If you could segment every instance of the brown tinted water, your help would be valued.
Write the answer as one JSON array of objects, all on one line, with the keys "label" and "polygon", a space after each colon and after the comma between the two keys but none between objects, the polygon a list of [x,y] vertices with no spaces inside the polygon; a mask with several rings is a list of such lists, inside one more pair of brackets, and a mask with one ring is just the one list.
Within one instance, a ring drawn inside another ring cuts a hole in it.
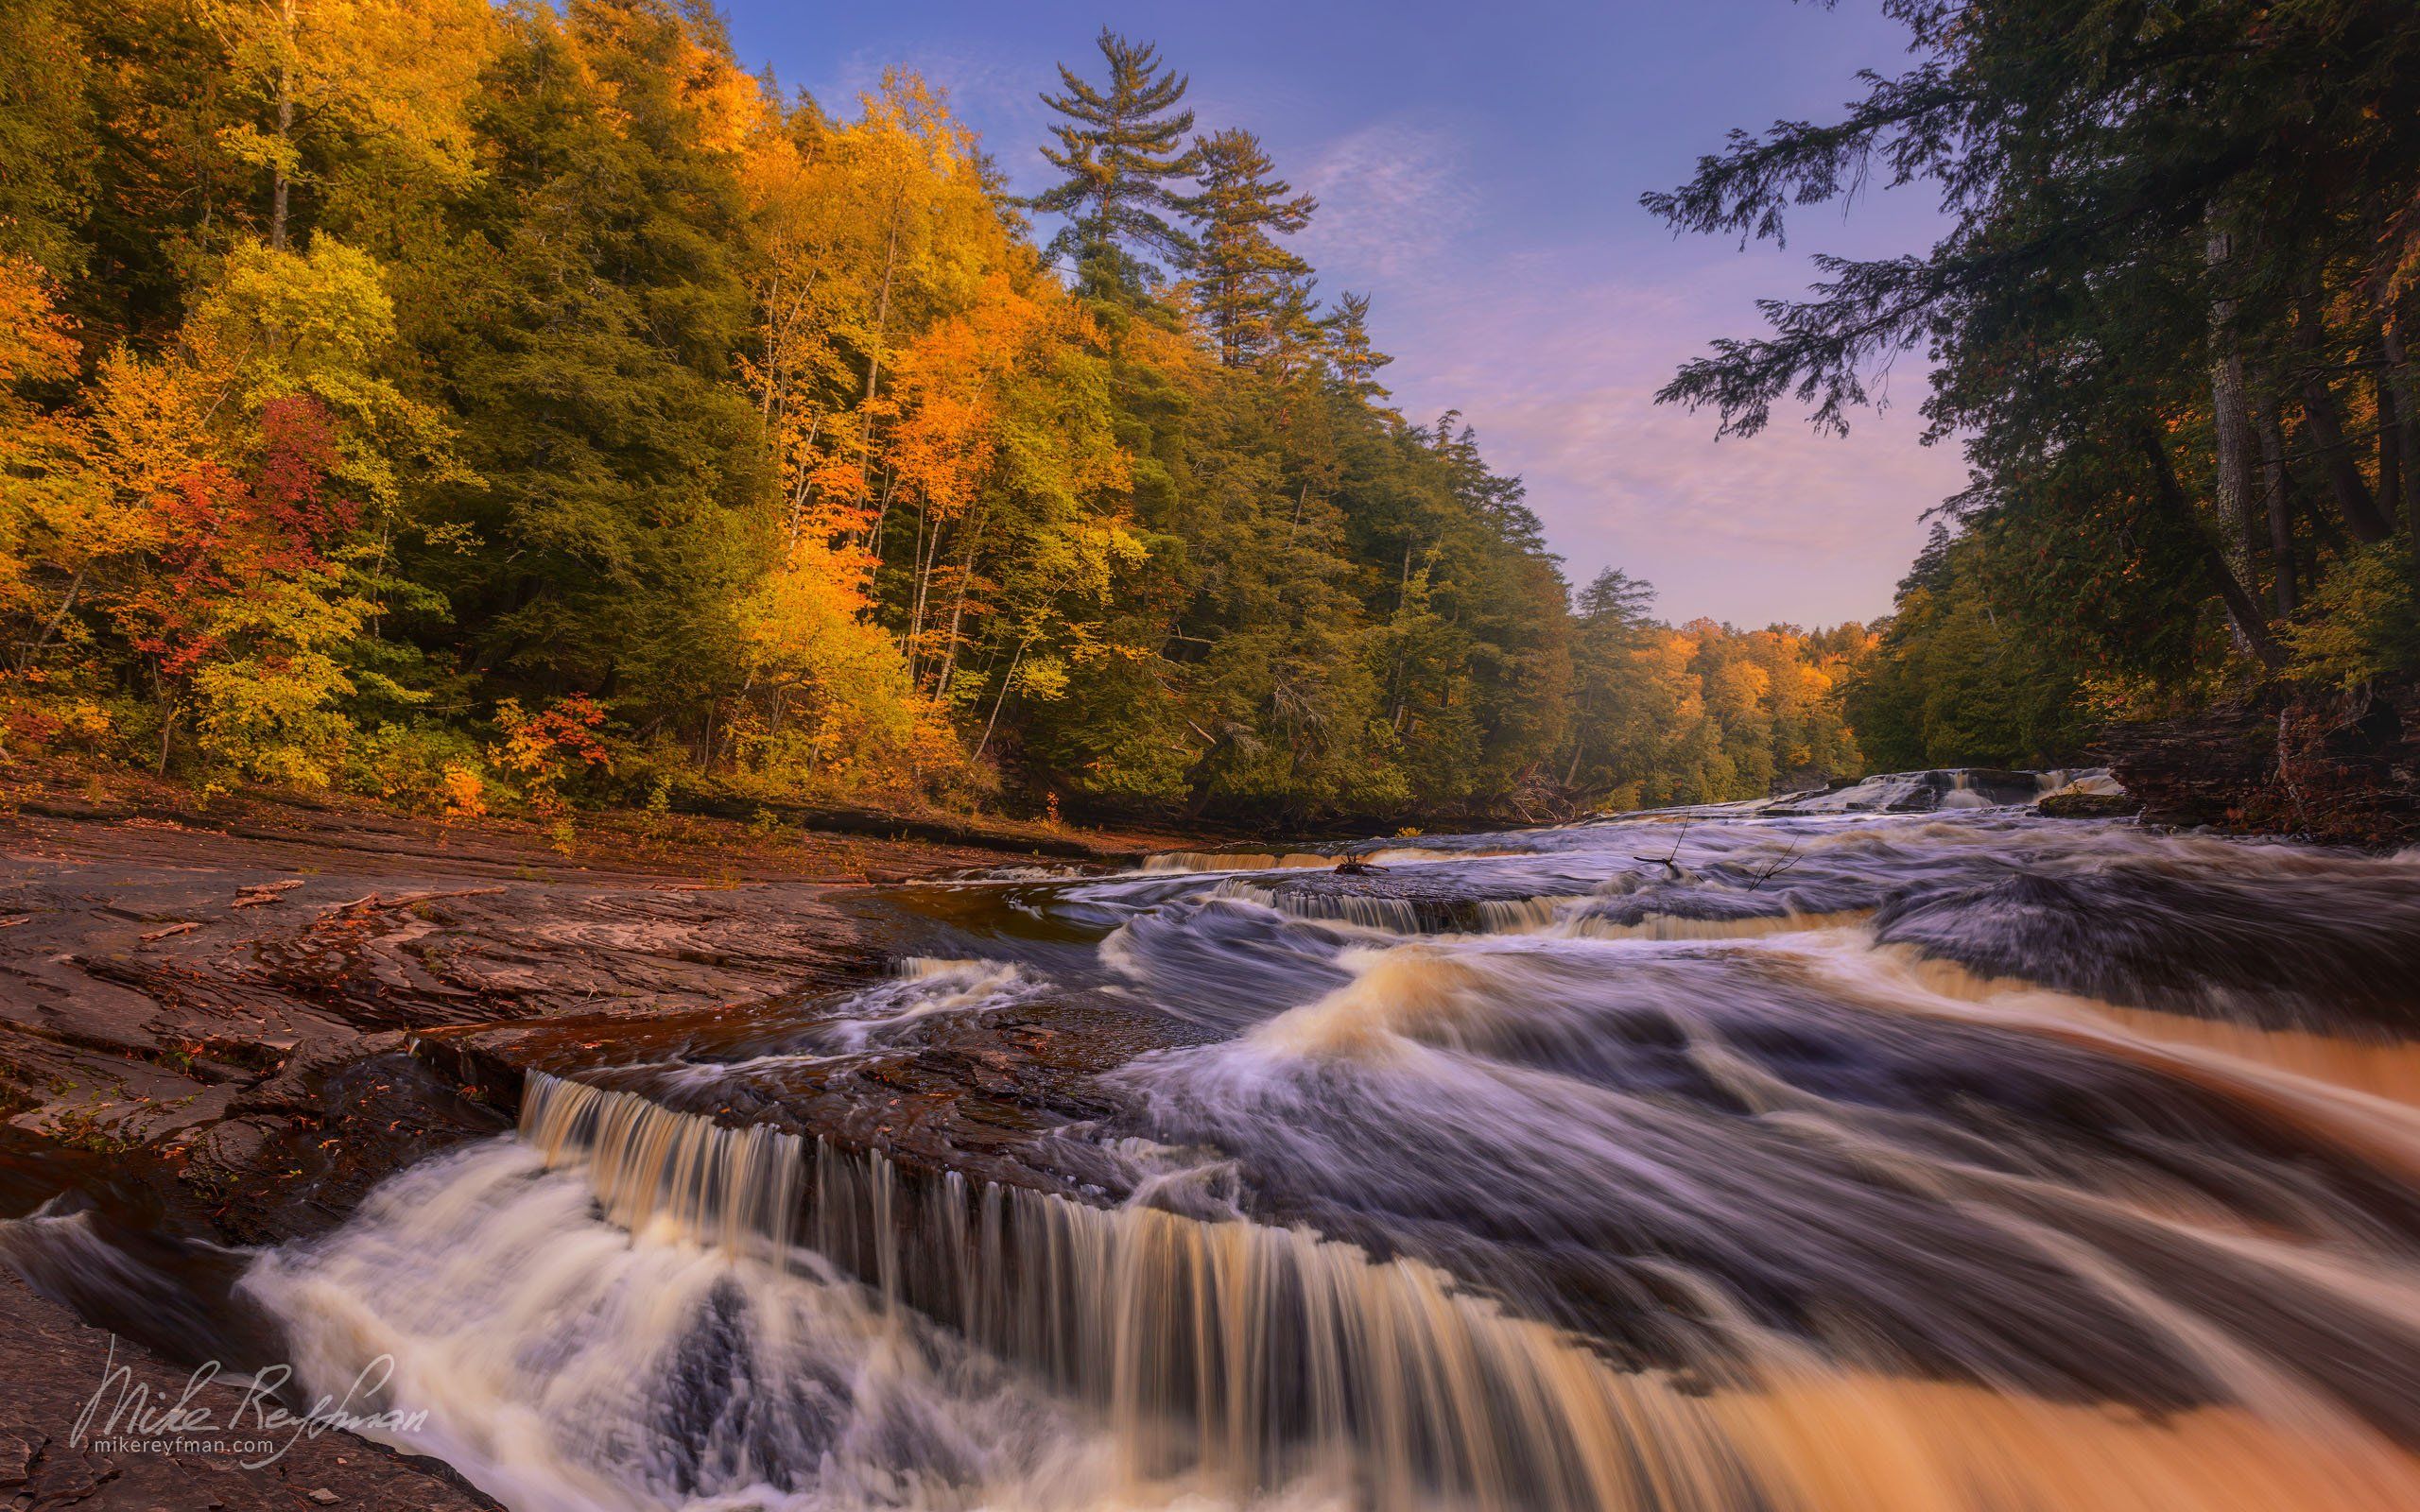
[{"label": "brown tinted water", "polygon": [[528,1507],[2420,1508],[2420,858],[2366,858],[1979,810],[1948,817],[1828,816],[1594,826],[1422,842],[1356,877],[1304,853],[1187,857],[1121,876],[1034,874],[868,892],[856,905],[898,964],[879,981],[594,1046],[529,1082],[519,1133],[412,1168],[326,1240],[252,1257],[237,1286],[311,1382],[343,1383],[381,1353],[395,1358],[394,1400],[431,1414],[417,1442]]}]

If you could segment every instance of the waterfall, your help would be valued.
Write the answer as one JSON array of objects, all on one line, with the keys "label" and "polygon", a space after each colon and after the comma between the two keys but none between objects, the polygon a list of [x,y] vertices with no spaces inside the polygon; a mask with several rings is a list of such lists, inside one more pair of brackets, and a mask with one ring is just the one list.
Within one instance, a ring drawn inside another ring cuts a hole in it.
[{"label": "waterfall", "polygon": [[1138,1477],[1198,1469],[1237,1494],[1286,1485],[1342,1448],[1365,1466],[1380,1505],[1407,1505],[1442,1488],[1487,1506],[1558,1508],[1730,1504],[1749,1492],[1704,1401],[1660,1372],[1620,1373],[1560,1331],[1510,1315],[1434,1268],[1407,1261],[1376,1262],[1356,1246],[1241,1220],[1208,1223],[1146,1208],[1098,1208],[1043,1192],[912,1172],[884,1157],[753,1128],[729,1129],[622,1092],[530,1073],[521,1133],[550,1167],[577,1167],[614,1223],[781,1264],[792,1239],[873,1288],[885,1309],[912,1308],[1103,1414]]},{"label": "waterfall", "polygon": [[2165,1508],[2397,1505],[2420,1495],[2420,1464],[2279,1383],[2283,1422],[2221,1404],[2147,1419],[2126,1410],[2002,1396],[1982,1387],[1885,1376],[1819,1363],[1800,1348],[1730,1317],[1737,1355],[1680,1370],[1620,1367],[1571,1333],[1510,1313],[1433,1267],[1289,1228],[1088,1204],[1048,1193],[931,1174],[819,1140],[720,1126],[632,1095],[532,1073],[520,1136],[547,1165],[582,1177],[614,1224],[800,1274],[828,1265],[860,1281],[878,1315],[935,1323],[1083,1408],[1102,1429],[1116,1469],[1099,1504],[1126,1504],[1139,1487],[1191,1486],[1246,1503],[1305,1486],[1348,1484],[1355,1505],[1564,1509],[1779,1507],[1853,1512],[1974,1504],[1967,1479],[1984,1466],[2011,1505],[2071,1505],[2081,1486]]},{"label": "waterfall", "polygon": [[1424,907],[1416,900],[1356,892],[1326,893],[1282,890],[1231,878],[1213,890],[1212,897],[1251,903],[1308,920],[1344,923],[1373,931],[1408,935],[1451,928],[1451,912],[1440,903]]},{"label": "waterfall", "polygon": [[1336,863],[1336,857],[1305,852],[1291,852],[1281,855],[1258,852],[1163,851],[1145,856],[1140,868],[1143,873],[1185,873],[1332,868]]},{"label": "waterfall", "polygon": [[729,1129],[705,1119],[676,1113],[633,1094],[603,1091],[538,1072],[527,1075],[520,1124],[522,1136],[556,1166],[578,1158],[610,1221],[642,1235],[658,1228],[779,1263],[786,1263],[804,1186],[803,1141],[797,1136],[759,1125]]}]

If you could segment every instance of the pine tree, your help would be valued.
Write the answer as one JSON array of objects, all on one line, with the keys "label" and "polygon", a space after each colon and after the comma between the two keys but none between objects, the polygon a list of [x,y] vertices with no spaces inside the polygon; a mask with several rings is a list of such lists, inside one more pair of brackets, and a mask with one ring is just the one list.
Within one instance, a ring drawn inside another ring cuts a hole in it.
[{"label": "pine tree", "polygon": [[1110,70],[1107,84],[1098,89],[1060,64],[1066,94],[1041,97],[1068,122],[1052,128],[1060,146],[1042,148],[1045,158],[1066,177],[1032,200],[1031,208],[1070,217],[1049,247],[1053,256],[1070,257],[1086,289],[1136,291],[1159,274],[1150,254],[1181,260],[1190,249],[1190,239],[1167,217],[1184,204],[1170,183],[1195,172],[1196,155],[1182,145],[1195,124],[1192,112],[1178,110],[1189,81],[1162,65],[1153,43],[1134,43],[1104,27],[1097,43]]},{"label": "pine tree", "polygon": [[[1491,470],[1459,417],[1417,428],[1385,408],[1362,295],[1316,310],[1309,268],[1282,244],[1313,212],[1244,131],[1194,139],[1184,86],[1150,49],[1105,33],[1106,81],[1067,80],[1051,160],[1068,180],[1046,198],[1088,289],[1073,294],[1053,274],[975,139],[922,80],[892,73],[854,120],[793,104],[738,67],[711,11],[690,0],[9,0],[0,16],[0,743],[97,748],[166,768],[333,784],[465,814],[496,800],[551,816],[572,763],[666,794],[676,762],[765,796],[924,804],[988,799],[1259,818],[1527,813],[1562,794],[1732,798],[1844,747],[1825,692],[1842,653],[1792,632],[1662,627],[1618,577],[1572,599],[1516,480]],[[2335,276],[2320,312],[2336,452],[2313,449],[2308,359],[2260,343],[2264,305],[2244,297],[2244,359],[2261,440],[2284,420],[2273,507],[2321,502],[2322,462],[2419,412],[2396,371],[2357,369]],[[2305,539],[2306,572],[2323,594],[2354,578]],[[2396,437],[2394,482],[2420,479],[2420,440]],[[2006,610],[2000,579],[1947,629]]]},{"label": "pine tree", "polygon": [[1258,365],[1307,335],[1311,267],[1302,257],[1278,244],[1274,236],[1302,232],[1318,207],[1314,198],[1274,177],[1274,165],[1253,132],[1230,129],[1197,143],[1199,192],[1183,203],[1185,214],[1198,224],[1194,251],[1187,263],[1196,301],[1207,323],[1222,365],[1233,368]]},{"label": "pine tree", "polygon": [[1346,391],[1365,403],[1375,404],[1390,397],[1392,392],[1375,381],[1376,370],[1392,362],[1392,357],[1374,349],[1366,327],[1372,296],[1348,292],[1340,296],[1334,310],[1319,320],[1328,365]]},{"label": "pine tree", "polygon": [[1578,595],[1577,614],[1587,625],[1631,629],[1646,624],[1656,594],[1651,585],[1615,567],[1602,570]]}]

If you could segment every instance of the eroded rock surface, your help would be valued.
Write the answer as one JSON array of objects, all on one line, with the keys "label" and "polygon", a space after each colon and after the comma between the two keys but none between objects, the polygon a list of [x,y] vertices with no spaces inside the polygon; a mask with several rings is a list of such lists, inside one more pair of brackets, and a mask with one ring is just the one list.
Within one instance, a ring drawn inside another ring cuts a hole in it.
[{"label": "eroded rock surface", "polygon": [[174,1177],[231,1238],[253,1240],[316,1230],[342,1214],[371,1180],[428,1150],[501,1125],[496,1115],[408,1064],[406,1037],[429,1028],[579,1017],[593,1022],[728,1008],[843,979],[867,964],[849,920],[821,898],[820,884],[998,862],[997,853],[871,840],[823,840],[769,859],[678,850],[649,858],[606,836],[562,856],[533,838],[335,809],[254,803],[212,816],[38,791],[0,829],[0,1102],[17,1129]]},{"label": "eroded rock surface", "polygon": [[[500,1506],[438,1460],[403,1454],[340,1431],[317,1435],[265,1429],[242,1388],[217,1380],[191,1391],[192,1374],[81,1321],[0,1268],[0,1377],[9,1383],[0,1398],[0,1491],[12,1507],[248,1512],[326,1507],[375,1512],[488,1512]],[[121,1402],[155,1413],[172,1404],[209,1412],[214,1429],[162,1436],[162,1450],[119,1450],[113,1442],[134,1420],[130,1411],[110,1424]],[[98,1391],[101,1405],[85,1416]]]},{"label": "eroded rock surface", "polygon": [[[1014,859],[996,851],[865,838],[759,833],[687,821],[605,820],[562,854],[537,836],[295,802],[225,799],[200,814],[168,791],[79,790],[54,782],[18,789],[0,833],[0,1219],[67,1212],[60,1222],[109,1225],[118,1245],[158,1243],[167,1267],[209,1266],[212,1245],[277,1243],[330,1229],[383,1177],[447,1146],[509,1128],[521,1046],[592,1047],[649,1027],[660,1035],[863,976],[874,959],[856,922],[829,901],[831,885],[929,875]],[[82,1402],[100,1382],[111,1340],[0,1267],[0,1493],[20,1507],[490,1507],[446,1470],[333,1432],[259,1471],[188,1447],[161,1454],[64,1447]],[[218,1351],[213,1331],[164,1318],[144,1345],[120,1339],[117,1361],[181,1391],[191,1365]],[[477,1057],[414,1052],[414,1041],[435,1032],[493,1044]],[[77,1301],[84,1279],[57,1264],[34,1279],[46,1294]],[[144,1283],[112,1276],[95,1283],[121,1302]]]}]

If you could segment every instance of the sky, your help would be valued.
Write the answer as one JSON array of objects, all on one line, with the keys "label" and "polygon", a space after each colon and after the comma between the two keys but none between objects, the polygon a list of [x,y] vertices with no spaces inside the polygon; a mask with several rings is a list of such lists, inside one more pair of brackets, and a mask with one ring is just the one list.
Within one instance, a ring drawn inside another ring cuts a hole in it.
[{"label": "sky", "polygon": [[1924,186],[1801,213],[1786,249],[1673,234],[1637,204],[1642,191],[1677,186],[1732,128],[1829,115],[1858,93],[1857,71],[1904,67],[1904,38],[1873,0],[1606,0],[1587,5],[1500,0],[1490,7],[1415,0],[1219,0],[1187,4],[1049,0],[723,0],[738,58],[839,112],[895,62],[941,83],[1023,194],[1041,189],[1057,61],[1100,77],[1093,39],[1103,25],[1153,43],[1186,76],[1200,132],[1238,125],[1258,134],[1287,179],[1322,201],[1312,227],[1293,243],[1319,269],[1321,293],[1370,292],[1374,339],[1396,359],[1381,375],[1410,420],[1460,409],[1495,470],[1518,474],[1575,584],[1612,565],[1655,584],[1665,618],[1812,625],[1879,616],[1926,532],[1920,516],[1964,481],[1955,445],[1920,446],[1923,358],[1910,353],[1844,439],[1821,436],[1783,410],[1759,437],[1717,440],[1715,416],[1653,404],[1653,392],[1713,337],[1759,332],[1754,299],[1803,292],[1814,251],[1866,257],[1924,250],[1942,224]]}]

